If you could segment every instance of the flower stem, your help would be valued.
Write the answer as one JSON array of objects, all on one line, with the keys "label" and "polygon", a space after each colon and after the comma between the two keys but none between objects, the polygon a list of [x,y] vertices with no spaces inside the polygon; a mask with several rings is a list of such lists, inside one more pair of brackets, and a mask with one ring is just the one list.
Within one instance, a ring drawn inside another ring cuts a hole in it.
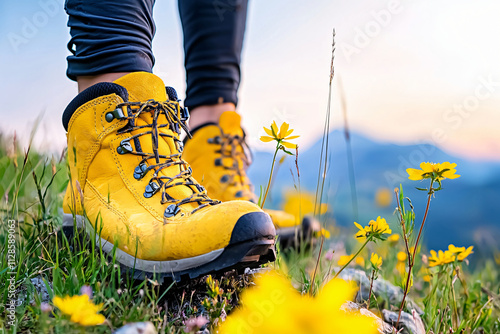
[{"label": "flower stem", "polygon": [[415,259],[418,246],[422,233],[429,209],[432,195],[434,192],[432,187],[435,179],[431,179],[431,182],[428,194],[428,198],[424,215],[414,247],[413,253],[409,262],[408,274],[405,288],[402,301],[400,308],[396,325],[396,328],[398,328],[399,323],[402,311],[405,303],[406,297],[409,291],[409,287],[412,275],[412,270],[415,263]]},{"label": "flower stem", "polygon": [[370,307],[370,304],[373,287],[373,284],[375,276],[375,270],[372,270],[372,273],[370,281],[370,286],[368,299],[367,304],[367,309],[371,308]]},{"label": "flower stem", "polygon": [[368,243],[372,238],[371,234],[360,248],[354,256],[338,271],[334,277],[335,278],[337,278],[340,273],[355,259]]},{"label": "flower stem", "polygon": [[405,243],[405,246],[408,257],[408,262],[412,261],[411,260],[411,255],[409,245],[408,237],[406,229],[406,223],[403,214],[402,208],[399,199],[399,192],[398,188],[395,189],[396,199],[397,205],[400,216],[402,231],[403,229],[403,239]]},{"label": "flower stem", "polygon": [[431,179],[431,183],[428,195],[428,199],[427,201],[426,208],[423,219],[415,245],[413,252],[412,259],[413,265],[414,263],[418,245],[420,240],[425,222],[428,214],[431,199],[433,192],[434,194],[432,186],[434,181],[435,180]]},{"label": "flower stem", "polygon": [[322,235],[321,240],[320,247],[316,263],[311,282],[310,290],[309,292],[312,297],[314,293],[315,276],[316,277],[317,272],[321,256],[323,248],[325,237],[326,236]]},{"label": "flower stem", "polygon": [[273,172],[277,154],[279,150],[279,147],[280,143],[278,143],[273,157],[271,169],[268,182],[264,196],[261,204],[261,208],[263,208],[269,191],[272,179]]}]

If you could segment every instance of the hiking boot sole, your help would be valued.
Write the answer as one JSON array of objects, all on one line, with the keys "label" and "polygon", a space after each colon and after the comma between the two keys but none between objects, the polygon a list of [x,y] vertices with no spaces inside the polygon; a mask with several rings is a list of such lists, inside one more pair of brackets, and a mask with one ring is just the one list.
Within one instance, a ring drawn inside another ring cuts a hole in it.
[{"label": "hiking boot sole", "polygon": [[[194,257],[168,261],[153,261],[138,259],[116,247],[115,254],[116,261],[135,279],[143,279],[148,278],[157,280],[161,283],[165,279],[179,282],[192,279],[209,274],[220,274],[234,269],[241,271],[247,268],[255,268],[265,263],[274,261],[276,257],[275,246],[275,229],[268,215],[262,212],[251,212],[240,217],[233,230],[228,246]],[[78,230],[84,228],[91,238],[95,234],[96,245],[108,255],[112,254],[114,247],[113,243],[101,238],[100,235],[96,234],[92,225],[88,220],[79,215],[63,214],[63,232],[69,240],[73,238],[75,224]],[[269,220],[269,222],[263,224],[261,220]]]}]

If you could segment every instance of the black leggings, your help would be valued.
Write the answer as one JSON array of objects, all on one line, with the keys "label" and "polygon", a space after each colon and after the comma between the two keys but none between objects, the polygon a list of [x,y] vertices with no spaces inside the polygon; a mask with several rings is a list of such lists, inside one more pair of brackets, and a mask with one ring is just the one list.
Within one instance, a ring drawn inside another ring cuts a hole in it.
[{"label": "black leggings", "polygon": [[[66,0],[65,9],[69,16],[68,25],[70,29],[71,39],[67,46],[72,54],[67,58],[68,62],[67,76],[74,81],[79,76],[88,76],[106,73],[144,71],[151,72],[155,61],[152,52],[152,40],[155,33],[155,26],[152,16],[154,0]],[[187,88],[185,106],[192,108],[202,105],[208,105],[224,102],[231,102],[237,105],[237,92],[240,80],[240,64],[242,44],[245,29],[248,0],[177,0],[184,36],[185,65],[187,81]]]}]

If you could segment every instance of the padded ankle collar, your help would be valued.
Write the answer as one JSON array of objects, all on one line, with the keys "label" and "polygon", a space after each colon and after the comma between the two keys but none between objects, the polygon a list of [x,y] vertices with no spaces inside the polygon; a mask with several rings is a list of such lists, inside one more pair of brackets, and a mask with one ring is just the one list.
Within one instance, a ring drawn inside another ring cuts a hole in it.
[{"label": "padded ankle collar", "polygon": [[113,94],[113,93],[119,95],[124,101],[128,101],[128,94],[127,90],[123,87],[117,84],[109,82],[103,82],[94,85],[86,89],[77,95],[68,105],[63,113],[62,119],[63,125],[67,132],[69,122],[74,112],[82,105],[98,97]]}]

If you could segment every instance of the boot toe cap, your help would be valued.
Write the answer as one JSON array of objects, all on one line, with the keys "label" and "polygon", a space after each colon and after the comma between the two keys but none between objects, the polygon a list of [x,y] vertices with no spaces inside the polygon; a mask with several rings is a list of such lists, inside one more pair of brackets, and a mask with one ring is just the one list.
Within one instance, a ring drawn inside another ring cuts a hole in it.
[{"label": "boot toe cap", "polygon": [[263,212],[251,212],[245,214],[238,219],[233,229],[229,243],[230,245],[257,239],[273,239],[277,233],[269,215]]}]

